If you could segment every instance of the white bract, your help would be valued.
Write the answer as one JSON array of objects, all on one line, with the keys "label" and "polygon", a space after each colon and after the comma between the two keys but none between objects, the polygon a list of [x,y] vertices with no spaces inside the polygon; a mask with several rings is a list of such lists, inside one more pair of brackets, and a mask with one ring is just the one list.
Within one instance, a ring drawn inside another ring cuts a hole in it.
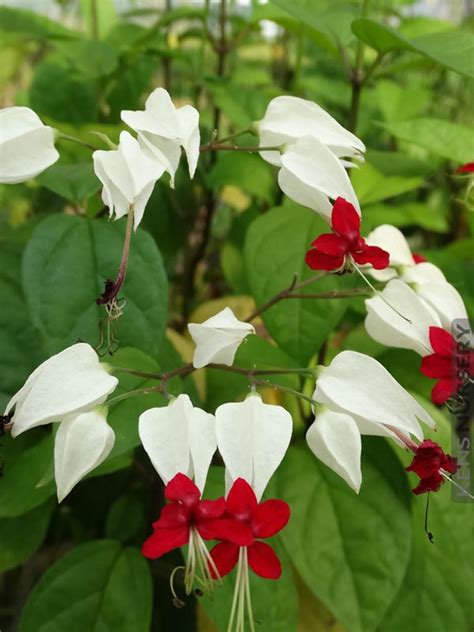
[{"label": "white bract", "polygon": [[432,354],[432,350],[429,338],[429,330],[431,326],[441,327],[441,322],[436,312],[408,285],[402,281],[395,279],[389,282],[383,291],[366,300],[367,315],[365,321],[365,329],[370,336],[379,343],[389,346],[414,350],[422,356]]},{"label": "white bract", "polygon": [[102,195],[103,202],[109,209],[109,213],[117,219],[128,214],[133,206],[135,230],[142,219],[145,208],[157,180],[161,177],[165,170],[164,165],[160,162],[144,152],[137,141],[127,132],[121,132],[118,150],[98,150],[93,153],[94,169],[97,176],[103,184]]},{"label": "white bract", "polygon": [[107,409],[95,409],[95,410],[65,419],[61,422],[55,438],[54,453],[54,468],[58,499],[59,503],[66,497],[78,482],[105,460],[112,450],[115,440],[115,435],[112,429],[108,424],[106,419]]},{"label": "white bract", "polygon": [[331,200],[341,197],[352,203],[360,215],[360,207],[352,185],[342,163],[331,150],[315,138],[306,137],[287,145],[281,156],[281,168],[278,174],[278,183],[283,192],[292,200],[317,212],[329,220],[331,216],[332,208]]},{"label": "white bract", "polygon": [[214,416],[194,406],[187,395],[181,394],[166,407],[152,408],[141,414],[139,420],[139,435],[144,448],[157,472],[166,485],[177,473],[183,473],[194,480],[198,488],[203,491],[209,467],[216,448],[215,422]]},{"label": "white bract", "polygon": [[369,269],[369,273],[375,278],[380,281],[387,281],[399,277],[407,283],[416,282],[420,283],[425,282],[441,282],[446,280],[441,270],[436,266],[428,262],[416,263],[406,239],[402,232],[394,226],[386,224],[377,227],[367,236],[366,241],[368,245],[380,247],[390,253],[390,263],[389,267],[383,270],[379,270]]},{"label": "white bract", "polygon": [[188,329],[192,338],[196,345],[192,364],[196,368],[201,368],[211,363],[217,363],[231,366],[239,346],[248,335],[256,331],[250,323],[239,321],[230,308],[226,307],[219,313],[200,324],[192,323],[188,324]]},{"label": "white bract", "polygon": [[336,356],[328,367],[323,367],[317,380],[313,398],[323,405],[320,410],[317,406],[315,421],[307,432],[307,442],[314,454],[343,478],[355,491],[359,490],[361,481],[360,462],[361,444],[359,435],[364,434],[390,437],[400,443],[397,432],[402,432],[408,439],[411,435],[422,441],[423,434],[419,421],[426,423],[432,429],[435,425],[434,420],[398,383],[382,365],[373,358],[357,352],[345,351]]},{"label": "white bract", "polygon": [[216,427],[217,445],[226,466],[226,484],[227,492],[235,480],[240,477],[245,479],[252,487],[258,499],[260,499],[271,477],[281,462],[288,448],[292,432],[292,419],[290,413],[280,406],[265,404],[257,393],[252,393],[243,402],[222,404],[216,411]]},{"label": "white bract", "polygon": [[422,300],[424,302],[437,313],[443,327],[449,331],[452,326],[452,322],[457,319],[468,319],[467,311],[462,298],[458,291],[449,282],[427,282],[425,283],[417,283],[413,284],[413,289]]},{"label": "white bract", "polygon": [[127,125],[137,132],[140,144],[159,160],[171,177],[171,185],[174,186],[174,176],[179,164],[182,146],[187,156],[190,178],[194,176],[199,156],[200,146],[199,113],[191,104],[176,108],[172,101],[168,92],[161,88],[157,88],[151,93],[146,102],[144,111],[131,111],[125,110],[121,112],[121,118]]},{"label": "white bract", "polygon": [[0,183],[12,184],[26,181],[35,177],[58,160],[59,154],[54,145],[54,130],[50,127],[43,124],[37,114],[27,107],[9,107],[0,110]]},{"label": "white bract", "polygon": [[6,408],[5,415],[15,408],[11,420],[13,424],[11,433],[14,438],[30,428],[53,422],[59,422],[66,418],[91,410],[105,401],[107,397],[116,387],[118,383],[117,378],[109,374],[104,365],[100,363],[97,354],[89,344],[78,343],[49,358],[34,370],[23,386],[11,399]]},{"label": "white bract", "polygon": [[[343,127],[321,107],[313,102],[292,96],[280,96],[273,99],[269,104],[262,120],[257,123],[260,146],[278,146],[285,145],[306,137],[314,138],[324,145],[338,158],[357,158],[362,160],[365,147],[362,141]],[[279,152],[275,151],[261,152],[262,158],[271,163],[278,166],[282,165]],[[344,166],[352,166],[351,162],[341,161]]]}]

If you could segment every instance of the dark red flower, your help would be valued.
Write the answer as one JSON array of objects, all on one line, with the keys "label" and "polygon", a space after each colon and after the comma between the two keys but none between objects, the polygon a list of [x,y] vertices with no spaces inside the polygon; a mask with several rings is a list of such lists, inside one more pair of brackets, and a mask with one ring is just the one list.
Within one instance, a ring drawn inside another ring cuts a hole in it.
[{"label": "dark red flower", "polygon": [[419,484],[412,490],[415,495],[431,491],[438,491],[444,481],[441,470],[451,474],[456,473],[459,468],[456,458],[446,455],[440,446],[431,440],[424,440],[417,448],[412,463],[406,469],[406,471],[413,472],[419,476],[420,480]]},{"label": "dark red flower", "polygon": [[154,560],[173,549],[178,548],[188,543],[190,528],[195,528],[203,539],[214,539],[217,532],[216,526],[225,513],[225,499],[222,497],[216,500],[201,500],[201,493],[198,487],[185,474],[179,473],[170,480],[165,489],[165,498],[171,502],[163,507],[159,519],[153,523],[154,532],[144,543],[142,549],[143,555]]},{"label": "dark red flower", "polygon": [[429,336],[434,353],[422,358],[420,369],[425,376],[438,380],[432,390],[432,401],[439,405],[443,404],[458,391],[463,382],[463,375],[471,377],[473,375],[474,357],[472,351],[464,350],[459,355],[459,361],[456,360],[458,351],[456,341],[450,333],[440,327],[430,327]]},{"label": "dark red flower", "polygon": [[455,172],[461,174],[466,173],[470,173],[474,172],[474,162],[469,162],[457,168]]},{"label": "dark red flower", "polygon": [[427,260],[425,257],[418,253],[412,253],[413,261],[414,259],[415,264],[424,263],[422,262],[427,262]]},{"label": "dark red flower", "polygon": [[[276,499],[272,499],[258,503],[255,494],[249,484],[244,479],[240,478],[234,482],[226,501],[226,511],[236,532],[240,530],[251,535],[251,539],[246,545],[248,564],[257,575],[270,579],[278,579],[281,574],[281,563],[271,546],[258,540],[271,537],[284,528],[290,518],[290,508],[286,502]],[[229,532],[228,536],[232,536],[234,541],[223,541],[216,545],[210,552],[220,576],[225,576],[234,568],[238,561],[240,549],[240,545],[236,543],[236,533]]]},{"label": "dark red flower", "polygon": [[370,264],[378,270],[388,267],[389,263],[389,253],[376,246],[368,246],[360,234],[360,217],[353,205],[342,197],[338,197],[334,203],[331,218],[331,227],[333,232],[320,235],[311,244],[313,248],[308,251],[305,258],[306,263],[311,269],[324,270],[337,270],[342,269],[348,256],[357,263],[361,265]]}]

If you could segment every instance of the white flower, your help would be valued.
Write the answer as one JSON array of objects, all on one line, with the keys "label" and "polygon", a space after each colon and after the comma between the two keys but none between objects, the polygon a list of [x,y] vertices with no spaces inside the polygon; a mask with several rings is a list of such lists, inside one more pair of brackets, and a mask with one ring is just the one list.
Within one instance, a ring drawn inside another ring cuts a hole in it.
[{"label": "white flower", "polygon": [[120,137],[120,142],[117,150],[98,150],[93,153],[94,169],[97,176],[103,184],[102,197],[103,202],[109,209],[110,216],[115,214],[116,219],[128,214],[129,210],[133,207],[135,229],[139,224],[155,184],[164,172],[165,168],[160,162],[144,152],[137,141],[127,132],[121,132]]},{"label": "white flower", "polygon": [[462,298],[458,291],[449,282],[424,282],[422,283],[415,283],[412,287],[419,297],[431,308],[436,312],[440,319],[442,326],[449,331],[452,326],[452,322],[457,319],[468,319],[467,311]]},{"label": "white flower", "polygon": [[323,367],[317,380],[313,399],[324,405],[315,411],[316,417],[315,421],[308,431],[307,440],[309,447],[318,458],[337,473],[357,492],[361,483],[360,460],[361,448],[360,435],[364,434],[390,437],[403,445],[397,433],[401,433],[408,438],[412,435],[421,441],[424,437],[419,421],[426,423],[432,429],[435,425],[434,420],[396,381],[382,365],[373,358],[357,352],[346,351],[337,355],[328,367]]},{"label": "white flower", "polygon": [[58,500],[60,502],[66,497],[78,482],[105,460],[112,450],[115,440],[115,435],[112,429],[108,424],[106,418],[106,409],[95,409],[95,410],[65,419],[60,424],[55,438],[54,453],[54,466]]},{"label": "white flower", "polygon": [[433,352],[429,339],[429,330],[430,326],[441,327],[441,323],[436,312],[423,300],[416,293],[412,288],[402,281],[395,279],[387,284],[383,291],[366,300],[367,316],[365,320],[365,327],[368,334],[379,343],[389,346],[414,350],[422,356],[428,355]]},{"label": "white flower", "polygon": [[188,329],[192,338],[196,345],[192,364],[196,368],[201,368],[211,363],[217,363],[231,366],[238,348],[242,341],[251,333],[255,333],[254,327],[250,324],[238,320],[230,308],[226,307],[219,313],[200,324],[190,323]]},{"label": "white flower", "polygon": [[[343,127],[331,116],[316,103],[293,96],[280,96],[273,99],[269,104],[262,120],[258,122],[259,146],[279,146],[290,143],[306,137],[314,138],[324,145],[338,158],[354,158],[363,159],[362,155],[365,151],[365,147],[362,141]],[[275,151],[261,153],[262,158],[275,165],[280,166],[281,162],[279,153]],[[341,161],[346,166],[351,166],[351,162]]]},{"label": "white flower", "polygon": [[380,281],[387,281],[391,279],[399,277],[407,283],[416,282],[420,283],[425,282],[441,282],[446,280],[441,270],[436,266],[428,262],[416,263],[406,239],[402,232],[394,226],[386,224],[379,226],[368,235],[366,239],[367,244],[380,247],[390,253],[390,265],[387,269],[379,270],[369,269],[369,273],[375,278]]},{"label": "white flower", "polygon": [[139,435],[144,448],[157,472],[166,485],[177,473],[182,473],[191,478],[193,477],[198,488],[202,491],[204,487],[209,467],[216,448],[215,423],[214,416],[192,405],[191,401],[187,395],[181,394],[166,407],[158,407],[150,409],[141,414],[139,420]]},{"label": "white flower", "polygon": [[89,411],[106,400],[107,396],[116,388],[118,381],[116,377],[110,375],[104,366],[99,361],[97,354],[89,344],[78,343],[51,357],[35,369],[23,386],[8,403],[5,413],[9,413],[14,408],[12,419],[12,436],[14,437],[31,428],[53,422],[59,422],[66,418]]},{"label": "white flower", "polygon": [[292,200],[317,212],[329,220],[331,216],[332,208],[331,200],[341,197],[352,203],[360,215],[360,207],[354,190],[347,174],[341,162],[334,153],[318,140],[314,138],[306,137],[287,145],[281,156],[281,168],[278,175],[278,183],[283,192]]},{"label": "white flower", "polygon": [[50,127],[43,124],[37,114],[27,107],[8,107],[0,111],[0,183],[12,184],[32,179],[58,160],[59,154],[54,146],[54,130]]},{"label": "white flower", "polygon": [[226,466],[226,483],[227,491],[235,480],[240,477],[245,479],[252,487],[258,499],[260,499],[271,477],[281,462],[288,448],[292,432],[292,419],[290,413],[280,406],[264,404],[258,393],[252,393],[243,402],[222,404],[216,411],[216,427],[217,445]]},{"label": "white flower", "polygon": [[121,117],[124,122],[137,132],[140,144],[152,153],[162,164],[171,177],[171,185],[174,186],[174,176],[179,164],[182,146],[187,156],[190,178],[194,176],[199,156],[200,139],[199,124],[199,113],[193,106],[185,105],[179,108],[175,107],[168,92],[161,88],[157,88],[151,93],[146,102],[144,111],[131,111],[125,110],[121,112]]}]

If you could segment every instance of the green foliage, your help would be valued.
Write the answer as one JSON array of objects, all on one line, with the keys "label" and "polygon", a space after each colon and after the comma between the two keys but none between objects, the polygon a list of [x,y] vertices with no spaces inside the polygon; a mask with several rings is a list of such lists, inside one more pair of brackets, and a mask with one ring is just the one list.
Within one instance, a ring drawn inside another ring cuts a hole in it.
[{"label": "green foliage", "polygon": [[23,612],[19,625],[19,632],[38,632],[42,630],[61,631],[65,629],[81,631],[86,629],[128,631],[132,629],[138,632],[147,632],[150,624],[152,600],[151,577],[146,562],[135,548],[122,548],[121,543],[111,540],[98,540],[83,544],[64,556],[47,571],[35,588]]}]

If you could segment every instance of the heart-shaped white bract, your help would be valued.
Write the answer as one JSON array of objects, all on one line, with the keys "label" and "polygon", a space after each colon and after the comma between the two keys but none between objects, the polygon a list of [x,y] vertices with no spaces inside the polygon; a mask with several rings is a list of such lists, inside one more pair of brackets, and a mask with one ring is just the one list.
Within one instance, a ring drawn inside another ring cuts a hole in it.
[{"label": "heart-shaped white bract", "polygon": [[99,362],[98,355],[91,346],[85,343],[77,343],[50,358],[37,367],[22,387],[12,398],[7,405],[6,414],[15,408],[12,418],[12,436],[14,437],[31,428],[49,423],[61,421],[67,417],[91,410],[105,401],[108,395],[116,388],[118,381],[116,377],[110,375],[106,367]]},{"label": "heart-shaped white bract", "polygon": [[60,502],[67,496],[77,483],[104,461],[112,450],[115,440],[115,435],[106,418],[107,410],[98,408],[92,411],[68,418],[61,423],[55,437],[54,454],[54,467],[58,501]]},{"label": "heart-shaped white bract", "polygon": [[426,282],[413,285],[415,292],[430,308],[436,312],[441,322],[442,327],[451,332],[452,325],[454,320],[461,319],[468,320],[468,316],[467,311],[461,296],[454,286],[447,282]]},{"label": "heart-shaped white bract", "polygon": [[0,110],[0,183],[12,184],[26,181],[35,177],[57,161],[60,156],[54,145],[54,130],[50,127],[44,125],[36,113],[27,107],[14,107],[5,108]]},{"label": "heart-shaped white bract", "polygon": [[192,338],[196,345],[192,364],[196,368],[201,368],[211,363],[217,363],[232,366],[235,354],[239,346],[248,335],[256,331],[250,323],[239,321],[230,308],[226,307],[219,313],[200,324],[190,323],[188,329]]},{"label": "heart-shaped white bract", "polygon": [[216,448],[215,421],[214,416],[194,406],[187,394],[182,394],[170,402],[166,407],[152,408],[142,413],[139,419],[139,434],[142,444],[158,474],[166,485],[176,474],[181,473],[193,479],[202,492],[204,488],[209,467]]},{"label": "heart-shaped white bract", "polygon": [[393,279],[387,285],[382,292],[376,294],[372,298],[364,300],[367,310],[367,316],[365,320],[365,328],[368,334],[375,340],[387,346],[414,350],[422,356],[433,353],[429,339],[429,327],[441,327],[441,322],[436,312],[425,302],[421,299],[413,289],[401,280]]},{"label": "heart-shaped white bract", "polygon": [[145,208],[157,180],[161,177],[165,170],[163,164],[142,149],[138,141],[127,132],[121,132],[118,150],[98,151],[93,152],[94,169],[97,176],[103,184],[102,197],[104,203],[109,209],[109,213],[118,219],[128,214],[133,207],[134,217],[134,227],[137,228],[143,217]]},{"label": "heart-shaped white bract", "polygon": [[193,178],[197,165],[200,149],[199,112],[189,104],[176,108],[172,101],[168,92],[162,88],[157,88],[151,93],[146,102],[144,111],[132,111],[126,110],[121,112],[121,118],[128,126],[137,132],[140,144],[162,164],[171,177],[171,186],[174,186],[174,177],[179,164],[182,147],[186,153],[190,177]]},{"label": "heart-shaped white bract", "polygon": [[281,462],[288,448],[292,432],[292,418],[288,411],[280,406],[265,404],[257,393],[252,393],[243,402],[222,404],[216,411],[216,427],[217,445],[227,469],[226,483],[227,489],[238,478],[244,478],[252,487],[258,499],[260,499],[271,477]]}]

